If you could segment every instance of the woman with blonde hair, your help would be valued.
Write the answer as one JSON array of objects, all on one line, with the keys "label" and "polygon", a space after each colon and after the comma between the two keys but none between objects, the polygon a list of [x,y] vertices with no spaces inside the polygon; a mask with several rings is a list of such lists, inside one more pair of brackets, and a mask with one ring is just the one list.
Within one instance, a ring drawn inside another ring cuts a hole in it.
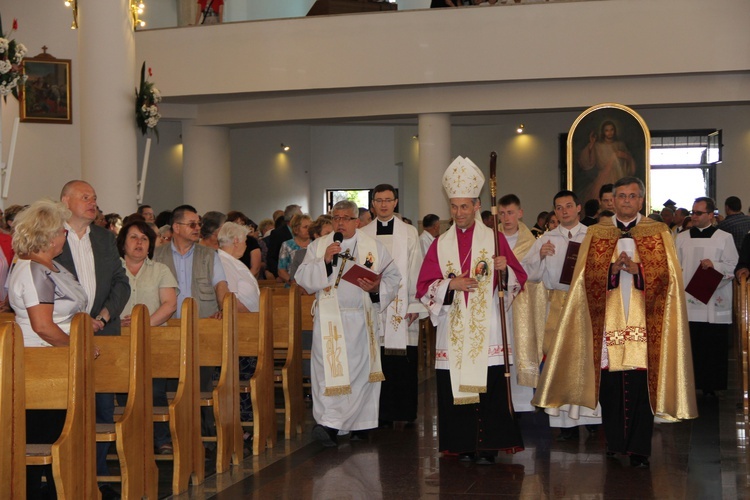
[{"label": "woman with blonde hair", "polygon": [[291,218],[290,224],[294,238],[284,242],[279,253],[278,266],[278,277],[285,283],[289,284],[292,280],[289,270],[294,254],[299,250],[307,247],[311,241],[309,229],[312,224],[312,220],[310,216],[306,214],[297,214]]},{"label": "woman with blonde hair", "polygon": [[[68,234],[63,225],[72,213],[61,203],[47,200],[39,200],[18,214],[15,219],[12,245],[17,257],[10,270],[8,285],[9,302],[16,315],[16,321],[22,329],[25,347],[68,346],[72,319],[76,313],[88,311],[88,300],[84,289],[72,274],[61,265],[52,260],[62,252]],[[64,426],[66,410],[27,410],[27,444],[53,443],[58,439]],[[47,481],[45,488],[53,499],[55,490],[51,467],[27,467],[27,498],[37,498],[43,495],[42,474],[46,475]],[[95,347],[93,356],[98,357],[99,349]]]}]

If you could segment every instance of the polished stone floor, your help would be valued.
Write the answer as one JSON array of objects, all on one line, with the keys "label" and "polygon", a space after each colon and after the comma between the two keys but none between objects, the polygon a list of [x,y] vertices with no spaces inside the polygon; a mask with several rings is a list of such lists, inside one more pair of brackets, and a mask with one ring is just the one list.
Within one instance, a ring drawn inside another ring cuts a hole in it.
[{"label": "polished stone floor", "polygon": [[258,457],[250,457],[227,474],[208,476],[205,483],[176,498],[343,499],[368,499],[467,498],[489,497],[534,499],[551,498],[596,499],[719,499],[750,498],[750,472],[747,459],[744,417],[738,406],[738,390],[730,390],[716,397],[698,396],[700,419],[676,424],[656,424],[650,469],[633,469],[625,458],[618,460],[606,459],[604,438],[601,432],[593,436],[584,430],[576,442],[556,441],[557,429],[550,429],[544,413],[519,413],[526,449],[521,453],[499,456],[496,464],[488,466],[461,463],[455,458],[441,458],[437,450],[437,425],[434,377],[427,375],[420,385],[420,414],[415,426],[372,431],[367,441],[349,443],[348,438],[341,438],[337,448],[325,448],[310,439],[311,420],[309,416],[305,435],[289,441],[280,439],[275,448]]}]

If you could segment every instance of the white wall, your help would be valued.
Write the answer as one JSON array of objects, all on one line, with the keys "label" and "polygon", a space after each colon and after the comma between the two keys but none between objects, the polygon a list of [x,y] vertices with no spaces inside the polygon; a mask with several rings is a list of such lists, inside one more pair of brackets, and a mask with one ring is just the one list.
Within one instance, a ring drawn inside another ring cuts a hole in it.
[{"label": "white wall", "polygon": [[[158,141],[151,133],[152,141],[143,204],[151,205],[157,214],[164,210],[170,210],[184,203],[183,194],[183,176],[181,122],[161,120],[158,126],[159,134]],[[145,139],[139,132],[138,137],[138,180],[140,180],[143,164],[143,154],[145,147]],[[101,205],[103,210],[105,205]]]}]

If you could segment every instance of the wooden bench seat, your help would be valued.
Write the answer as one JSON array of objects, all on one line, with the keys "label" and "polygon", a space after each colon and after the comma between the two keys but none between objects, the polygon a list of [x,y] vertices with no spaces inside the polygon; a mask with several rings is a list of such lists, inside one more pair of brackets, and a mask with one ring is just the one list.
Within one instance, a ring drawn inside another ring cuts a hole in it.
[{"label": "wooden bench seat", "polygon": [[[115,442],[120,466],[120,480],[122,484],[122,496],[126,498],[156,498],[158,494],[158,469],[155,461],[153,435],[153,410],[150,315],[145,305],[139,304],[134,307],[131,314],[130,335],[96,337],[95,342],[101,353],[95,364],[95,391],[105,393],[127,393],[127,404],[120,410],[116,424],[96,424],[96,441],[101,442]],[[119,476],[107,476],[99,481],[115,481]]]},{"label": "wooden bench seat", "polygon": [[[23,498],[26,493],[26,463],[25,456],[36,450],[24,450],[26,439],[24,357],[23,337],[20,326],[13,322],[6,322],[0,325],[0,420],[4,428],[0,435],[0,482],[3,492],[0,496],[8,495],[9,498]],[[45,450],[40,454],[51,458],[51,450]]]},{"label": "wooden bench seat", "polygon": [[[152,421],[162,421],[168,417],[174,452],[173,456],[157,456],[157,460],[173,458],[174,464],[172,482],[172,493],[176,495],[187,491],[189,482],[195,485],[203,483],[205,476],[205,451],[201,438],[201,433],[198,354],[199,350],[197,327],[198,322],[196,302],[190,297],[182,302],[181,319],[173,326],[150,327],[152,372],[152,378],[170,378],[178,380],[177,392],[167,408],[153,407]],[[130,327],[123,327],[121,331],[122,336],[130,336]]]},{"label": "wooden bench seat", "polygon": [[259,313],[241,313],[237,315],[238,351],[238,356],[257,356],[257,362],[255,372],[247,384],[248,389],[242,389],[250,392],[253,412],[253,422],[243,422],[242,426],[253,426],[253,454],[258,455],[267,448],[272,448],[275,444],[277,431],[274,398],[273,373],[273,317],[271,288],[260,288],[260,301]]},{"label": "wooden bench seat", "polygon": [[26,461],[28,465],[51,465],[58,498],[63,499],[98,498],[99,494],[96,473],[93,334],[91,320],[87,314],[79,313],[72,320],[69,347],[24,347],[25,409],[67,409],[64,429],[58,440],[50,445],[27,445]]}]

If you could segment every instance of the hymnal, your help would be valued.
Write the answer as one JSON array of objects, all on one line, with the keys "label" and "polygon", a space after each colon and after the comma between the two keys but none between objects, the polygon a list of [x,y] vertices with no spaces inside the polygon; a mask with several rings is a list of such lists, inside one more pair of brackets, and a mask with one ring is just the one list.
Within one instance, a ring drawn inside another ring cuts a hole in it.
[{"label": "hymnal", "polygon": [[363,278],[374,281],[384,272],[393,261],[391,261],[378,273],[374,272],[365,266],[355,263],[350,269],[346,271],[342,277],[345,280],[356,286],[359,286],[358,279]]},{"label": "hymnal", "polygon": [[569,241],[559,281],[561,284],[570,285],[572,280],[572,278],[581,244],[577,242]]},{"label": "hymnal", "polygon": [[704,269],[700,264],[687,286],[685,291],[703,303],[707,304],[723,278],[723,274],[712,267]]}]

